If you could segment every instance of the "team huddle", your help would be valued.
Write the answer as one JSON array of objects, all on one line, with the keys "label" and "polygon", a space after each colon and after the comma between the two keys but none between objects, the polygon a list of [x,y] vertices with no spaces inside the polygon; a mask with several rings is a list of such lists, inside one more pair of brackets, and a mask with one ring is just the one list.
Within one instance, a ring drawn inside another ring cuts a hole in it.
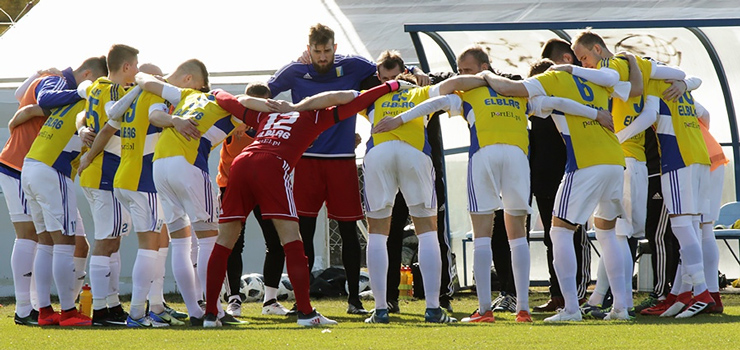
[{"label": "team huddle", "polygon": [[[312,308],[309,292],[317,214],[325,202],[329,217],[338,221],[349,293],[347,314],[368,314],[365,323],[390,323],[389,313],[399,312],[393,294],[392,219],[400,190],[419,241],[418,256],[426,302],[425,321],[436,323],[458,322],[446,312],[446,247],[438,226],[440,174],[426,125],[440,111],[463,117],[469,126],[468,203],[474,238],[474,271],[479,307],[461,322],[495,322],[491,297],[492,235],[496,210],[502,210],[517,298],[512,306],[517,322],[532,322],[528,299],[530,256],[526,227],[533,192],[540,208],[552,208],[546,227],[555,278],[562,293],[560,310],[544,322],[580,321],[585,314],[608,320],[631,320],[635,311],[632,295],[633,255],[628,240],[645,236],[648,204],[647,132],[655,134],[660,153],[659,181],[673,233],[680,244],[680,261],[669,293],[641,313],[684,318],[703,312],[723,312],[717,280],[718,252],[712,229],[718,215],[726,158],[708,131],[709,113],[690,95],[702,82],[677,69],[627,52],[612,54],[598,35],[588,30],[578,35],[572,44],[554,39],[549,57],[532,64],[529,78],[517,81],[492,70],[487,53],[475,45],[458,56],[458,76],[436,79],[405,65],[397,51],[385,51],[374,63],[360,57],[335,55],[334,31],[320,24],[311,28],[306,61],[287,64],[266,83],[250,83],[242,96],[210,88],[206,66],[196,58],[185,61],[167,76],[154,64],[138,64],[138,49],[114,44],[106,56],[86,59],[77,69],[43,70],[28,78],[15,92],[21,106],[9,123],[10,137],[0,155],[0,182],[17,236],[11,257],[16,299],[15,323],[22,325],[162,327],[184,325],[211,327],[242,324],[239,280],[246,219],[254,210],[266,242],[263,315],[295,315],[300,326],[338,324]],[[551,169],[561,180],[548,198],[530,188],[530,170],[535,150],[529,120],[539,119],[555,126],[563,152],[538,150],[564,159],[563,169]],[[587,301],[578,291],[575,235],[591,218],[602,252],[596,287]],[[135,231],[139,244],[133,268],[130,310],[123,310],[118,295],[121,238]],[[360,248],[355,221],[368,219],[367,266],[375,302],[372,313],[365,310],[359,298]],[[355,117],[358,113],[374,126],[363,161],[364,187],[361,197],[355,162]],[[88,245],[76,201],[74,180],[77,176],[92,211],[95,241],[87,269]],[[169,307],[163,297],[165,263],[170,250],[174,278],[187,309],[185,314]],[[292,311],[277,302],[278,282],[285,266],[297,300]],[[86,277],[91,281],[92,317],[80,313],[74,305]],[[212,150],[222,144],[217,193],[209,174],[208,159]],[[61,312],[52,309],[50,295],[52,280],[57,289]],[[609,288],[614,297],[611,310],[600,309]],[[271,99],[291,89],[293,103]],[[226,310],[219,299],[223,286],[228,297]]]}]

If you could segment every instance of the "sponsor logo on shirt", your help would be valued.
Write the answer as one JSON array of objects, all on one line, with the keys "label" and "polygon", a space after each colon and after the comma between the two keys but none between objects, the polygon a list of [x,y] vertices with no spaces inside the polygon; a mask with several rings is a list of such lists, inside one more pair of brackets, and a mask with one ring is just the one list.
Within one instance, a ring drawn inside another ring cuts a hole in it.
[{"label": "sponsor logo on shirt", "polygon": [[312,79],[312,76],[308,73],[307,73],[302,77],[305,79],[310,79],[308,80]]}]

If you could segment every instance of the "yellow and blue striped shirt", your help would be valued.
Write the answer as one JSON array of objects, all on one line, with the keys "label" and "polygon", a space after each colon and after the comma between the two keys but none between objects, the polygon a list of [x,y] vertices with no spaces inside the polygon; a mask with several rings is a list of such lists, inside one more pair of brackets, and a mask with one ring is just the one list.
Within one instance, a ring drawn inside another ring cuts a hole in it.
[{"label": "yellow and blue striped shirt", "polygon": [[[112,191],[114,177],[120,161],[120,141],[119,132],[116,132],[111,138],[106,145],[104,151],[100,154],[91,162],[90,166],[83,171],[80,178],[80,186],[85,187]],[[98,133],[108,120],[108,118],[105,108],[106,104],[116,101],[125,95],[126,91],[123,86],[114,83],[106,77],[100,77],[87,89],[86,118],[86,125]]]},{"label": "yellow and blue striped shirt", "polygon": [[207,161],[211,150],[219,145],[241,122],[217,104],[215,96],[210,93],[205,93],[191,89],[181,89],[179,101],[169,101],[176,105],[172,116],[182,118],[194,118],[198,123],[197,129],[201,132],[201,138],[188,140],[174,128],[164,128],[155,147],[153,160],[177,156],[183,156],[189,162],[207,173],[208,169]]},{"label": "yellow and blue striped shirt", "polygon": [[463,101],[463,116],[468,123],[470,131],[470,142],[469,155],[471,156],[479,149],[486,146],[496,144],[505,144],[517,146],[527,155],[529,144],[527,127],[528,123],[527,116],[529,112],[528,99],[521,97],[508,97],[499,95],[491,87],[483,86],[464,92],[455,92]]},{"label": "yellow and blue striped shirt", "polygon": [[[373,126],[386,117],[394,117],[399,114],[406,111],[423,102],[429,98],[429,86],[424,87],[419,87],[407,90],[392,92],[381,97],[366,109],[360,112],[361,115],[368,119]],[[375,146],[386,141],[399,140],[407,143],[428,155],[431,155],[431,148],[428,142],[425,126],[425,121],[421,118],[417,118],[406,123],[394,130],[387,132],[372,134],[367,144],[367,152]]]},{"label": "yellow and blue striped shirt", "polygon": [[79,113],[84,111],[85,105],[85,101],[81,100],[73,104],[57,108],[51,110],[51,114],[41,128],[26,157],[43,163],[55,169],[69,178],[74,179],[76,172],[82,145],[80,138],[77,134],[75,125],[76,117]]},{"label": "yellow and blue striped shirt", "polygon": [[[602,126],[596,121],[584,117],[567,114],[554,110],[552,117],[564,140],[567,154],[566,172],[571,172],[591,166],[605,164],[625,165],[624,155],[615,134]],[[565,72],[555,71],[548,71],[532,78],[539,82],[547,95],[568,98],[593,108],[605,111],[609,106],[609,92],[605,88]]]},{"label": "yellow and blue striped shirt", "polygon": [[154,185],[152,169],[154,150],[162,129],[151,125],[148,118],[150,109],[158,105],[165,106],[165,99],[149,92],[145,91],[139,94],[125,113],[120,123],[109,121],[110,124],[120,130],[121,148],[121,157],[119,166],[115,176],[113,187],[133,191],[156,193],[156,189]]},{"label": "yellow and blue striped shirt", "polygon": [[[648,60],[636,56],[638,66],[642,74],[643,86],[643,94],[635,97],[631,97],[626,101],[621,100],[616,98],[612,100],[612,107],[611,111],[613,117],[615,132],[619,132],[630,124],[641,113],[644,106],[647,95],[647,87],[652,71],[652,63]],[[645,148],[645,136],[644,131],[639,133],[631,138],[626,140],[621,144],[625,157],[631,157],[643,162],[646,161]],[[607,67],[614,70],[619,73],[620,81],[629,81],[630,66],[626,58],[617,56],[601,60],[597,68]]]},{"label": "yellow and blue striped shirt", "polygon": [[[660,99],[659,113],[656,130],[659,141],[661,153],[661,169],[662,173],[676,170],[692,164],[711,165],[706,145],[704,141],[694,104],[693,98],[690,92],[686,93],[675,101]],[[647,89],[649,95],[660,96],[671,85],[662,80],[650,80]]]}]

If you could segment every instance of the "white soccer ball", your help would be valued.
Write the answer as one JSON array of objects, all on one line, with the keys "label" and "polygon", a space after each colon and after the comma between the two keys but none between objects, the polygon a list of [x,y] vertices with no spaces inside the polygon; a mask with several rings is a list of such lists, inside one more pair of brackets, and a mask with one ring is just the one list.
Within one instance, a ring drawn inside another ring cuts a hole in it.
[{"label": "white soccer ball", "polygon": [[262,301],[264,296],[265,288],[262,275],[257,273],[253,273],[251,274],[246,274],[241,277],[241,282],[240,291],[244,300],[244,301],[251,302]]},{"label": "white soccer ball", "polygon": [[278,286],[278,290],[277,299],[281,301],[286,300],[294,300],[295,298],[293,287],[289,279],[287,274],[282,274],[281,279]]},{"label": "white soccer ball", "polygon": [[[359,292],[361,293],[365,291],[370,290],[370,278],[369,274],[365,271],[360,271],[359,280]],[[345,290],[349,295],[349,287],[347,281],[345,284]]]}]

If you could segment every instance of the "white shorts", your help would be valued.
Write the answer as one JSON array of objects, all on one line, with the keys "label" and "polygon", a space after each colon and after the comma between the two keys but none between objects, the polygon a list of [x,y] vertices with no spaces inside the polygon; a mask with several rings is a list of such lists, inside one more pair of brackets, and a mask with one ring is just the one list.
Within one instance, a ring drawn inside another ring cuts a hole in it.
[{"label": "white shorts", "polygon": [[0,173],[0,187],[4,195],[8,210],[11,222],[32,222],[31,212],[28,206],[25,193],[23,192],[20,179],[17,179],[4,173]]},{"label": "white shorts", "polygon": [[719,217],[719,213],[722,202],[722,197],[725,172],[725,164],[718,166],[714,171],[710,171],[709,178],[709,182],[707,196],[709,200],[709,210],[708,214],[702,217],[702,222],[715,222]]},{"label": "white shorts", "polygon": [[709,214],[709,204],[708,187],[710,168],[708,165],[698,164],[691,164],[689,166],[665,173],[661,175],[661,184],[665,205],[669,214],[676,215],[689,214],[694,215]]},{"label": "white shorts", "polygon": [[470,213],[489,214],[503,207],[506,212],[512,215],[521,216],[528,214],[531,210],[528,204],[530,191],[530,171],[527,157],[519,147],[506,144],[494,144],[482,148],[473,154],[468,163],[468,209]]},{"label": "white shorts", "polygon": [[554,203],[553,215],[574,224],[585,224],[588,220],[592,213],[596,217],[607,220],[612,220],[625,214],[621,202],[623,191],[623,167],[619,165],[594,165],[565,174],[557,192]]},{"label": "white shorts", "polygon": [[94,236],[95,240],[113,239],[119,237],[128,235],[132,229],[131,218],[128,209],[117,199],[112,191],[83,187],[83,191],[90,205],[93,218],[94,228]]},{"label": "white shorts", "polygon": [[134,232],[160,232],[163,224],[163,212],[156,193],[132,191],[125,189],[114,188],[114,193],[116,197],[130,213]]},{"label": "white shorts", "polygon": [[37,233],[59,231],[66,236],[76,236],[78,214],[77,210],[76,195],[72,180],[55,169],[41,162],[26,158],[24,162],[21,178],[21,182]]},{"label": "white shorts", "polygon": [[623,236],[641,238],[645,236],[645,229],[647,209],[648,176],[646,162],[641,162],[631,157],[625,158],[626,168],[624,172],[623,199],[623,206],[626,214],[617,219],[616,228],[616,233]]},{"label": "white shorts", "polygon": [[179,230],[192,224],[195,231],[218,230],[218,204],[217,197],[208,174],[190,163],[182,156],[155,159],[153,166],[153,173],[154,181],[164,214],[164,221],[167,225],[170,232]]},{"label": "white shorts", "polygon": [[395,140],[381,143],[370,150],[366,155],[363,162],[364,178],[365,206],[368,217],[379,219],[390,217],[396,195],[400,188],[409,209],[409,214],[413,217],[430,217],[437,214],[437,208],[435,188],[435,175],[431,158],[422,152],[405,142]]}]

